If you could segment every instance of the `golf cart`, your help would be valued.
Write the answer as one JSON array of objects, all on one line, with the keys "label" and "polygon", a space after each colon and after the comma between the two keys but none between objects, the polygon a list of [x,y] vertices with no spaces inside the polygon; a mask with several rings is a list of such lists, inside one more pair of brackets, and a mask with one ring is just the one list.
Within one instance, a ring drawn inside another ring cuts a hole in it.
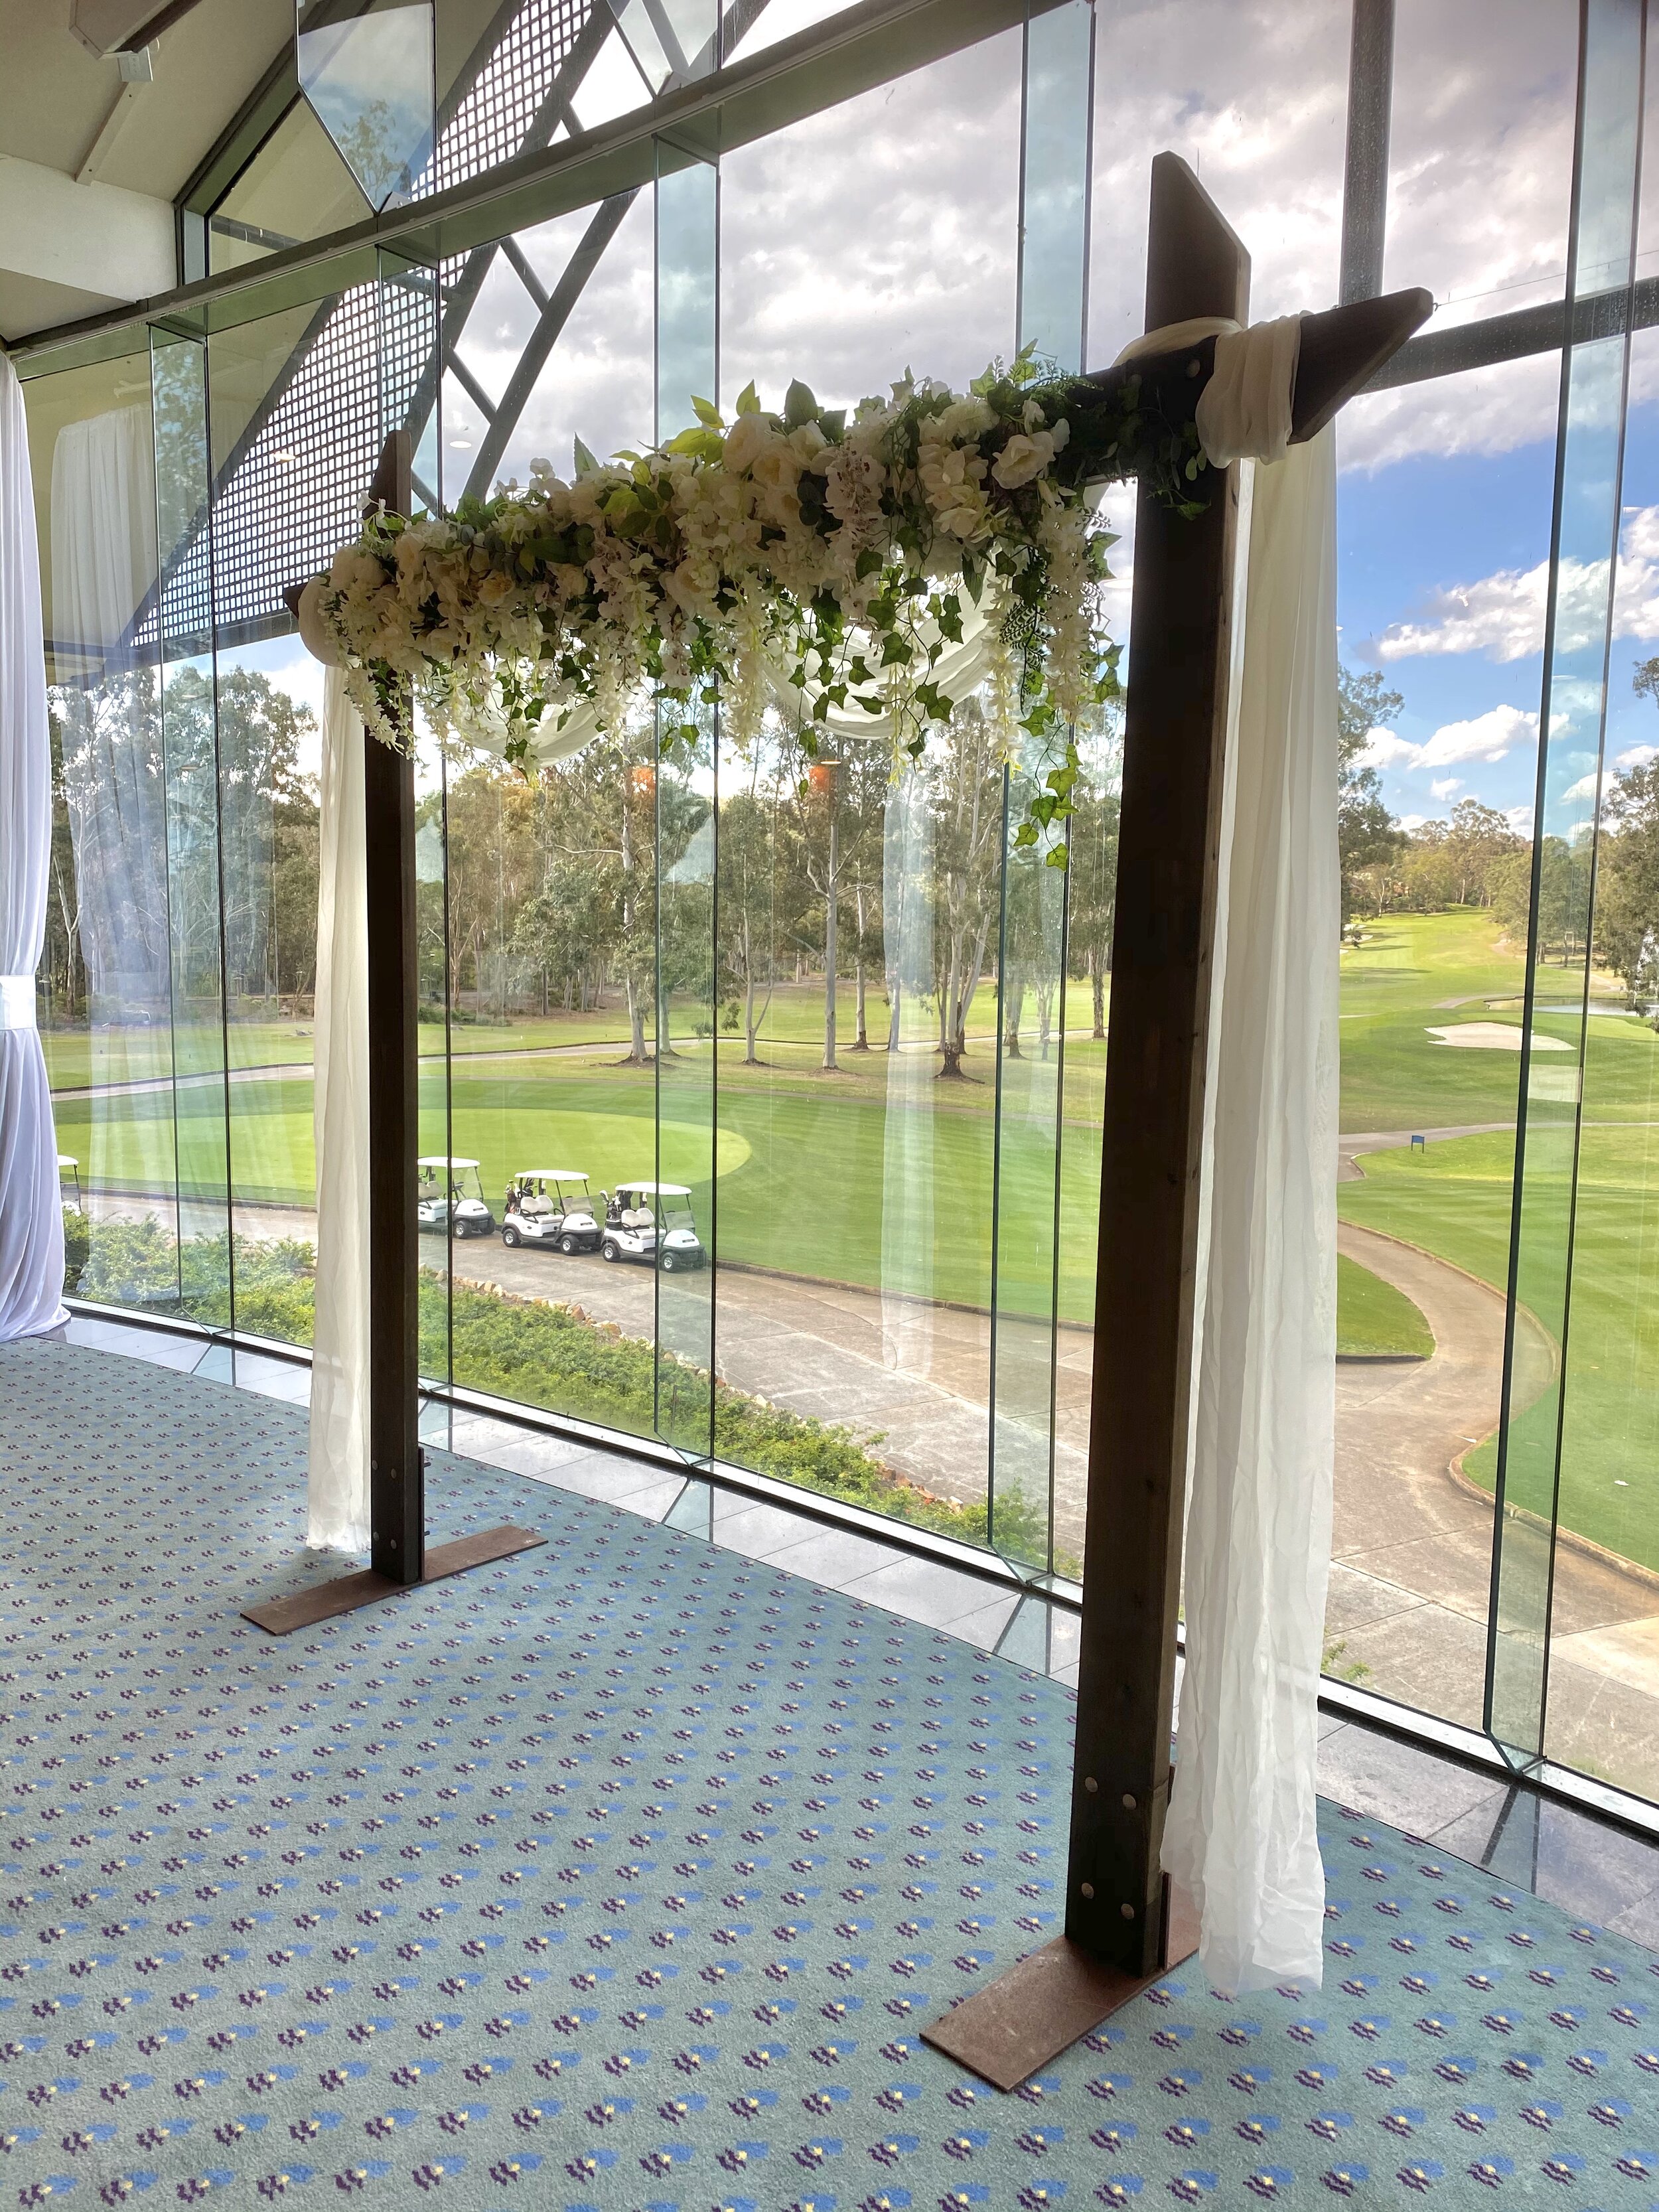
[{"label": "golf cart", "polygon": [[483,1196],[477,1160],[429,1155],[418,1159],[417,1225],[422,1233],[447,1234],[455,1238],[490,1234],[497,1224]]},{"label": "golf cart", "polygon": [[556,1249],[566,1255],[597,1249],[601,1239],[586,1176],[581,1170],[520,1170],[508,1187],[501,1237],[508,1248],[528,1244]]},{"label": "golf cart", "polygon": [[[75,1157],[58,1154],[57,1159],[61,1200],[67,1206],[72,1202],[75,1212],[81,1212],[84,1211],[81,1183],[78,1173],[78,1161]],[[71,1202],[64,1188],[66,1176],[73,1181],[74,1194]]]},{"label": "golf cart", "polygon": [[689,1187],[647,1182],[620,1186],[608,1200],[600,1253],[606,1261],[635,1261],[659,1266],[665,1273],[695,1269],[706,1264],[708,1255],[696,1233],[690,1203]]}]

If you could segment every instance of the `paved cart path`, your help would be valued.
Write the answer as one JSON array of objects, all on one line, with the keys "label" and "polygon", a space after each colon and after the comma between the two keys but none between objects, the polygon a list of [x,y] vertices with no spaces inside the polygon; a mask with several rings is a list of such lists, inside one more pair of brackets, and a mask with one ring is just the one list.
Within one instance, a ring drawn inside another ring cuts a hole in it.
[{"label": "paved cart path", "polygon": [[[1338,1669],[1362,1668],[1365,1686],[1477,1727],[1481,1722],[1491,1559],[1492,1504],[1453,1478],[1451,1461],[1490,1434],[1498,1419],[1504,1307],[1499,1293],[1443,1261],[1372,1230],[1342,1224],[1339,1249],[1407,1295],[1426,1316],[1437,1348],[1426,1362],[1338,1364],[1334,1555],[1327,1633],[1342,1646]],[[981,1496],[988,1442],[988,1322],[985,1315],[729,1267],[721,1272],[717,1366],[730,1384],[787,1409],[848,1425],[907,1477],[949,1498]],[[1551,1754],[1659,1795],[1659,1585],[1563,1545],[1556,1553]],[[457,1276],[572,1304],[634,1336],[652,1335],[656,1283],[644,1269],[504,1247],[494,1237],[455,1247]],[[1056,1389],[1056,1541],[1075,1554],[1083,1536],[1091,1333],[1061,1330]],[[666,1334],[690,1358],[706,1358],[706,1275],[664,1283]],[[313,1234],[310,1214],[275,1207],[237,1209],[240,1231],[258,1237]],[[1543,1333],[1523,1315],[1520,1345],[1522,1392],[1529,1397],[1549,1380],[1552,1352]],[[1019,1470],[1023,1433],[1013,1421],[1002,1436],[1002,1466]],[[143,1200],[94,1200],[98,1212],[143,1213]],[[1044,1455],[1029,1446],[1028,1487],[1041,1489]],[[1032,1364],[1033,1401],[1041,1403],[1044,1372],[1039,1358]],[[1004,1339],[1003,1374],[1014,1348]]]}]

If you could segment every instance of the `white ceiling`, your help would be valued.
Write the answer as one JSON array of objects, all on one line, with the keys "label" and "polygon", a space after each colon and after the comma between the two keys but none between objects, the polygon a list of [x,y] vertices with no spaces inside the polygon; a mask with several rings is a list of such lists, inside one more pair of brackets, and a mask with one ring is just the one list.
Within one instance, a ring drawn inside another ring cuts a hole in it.
[{"label": "white ceiling", "polygon": [[[94,58],[70,30],[70,0],[0,0],[0,336],[9,337],[155,290],[155,247],[163,216],[206,153],[295,32],[293,0],[204,0],[160,38],[153,52],[154,82],[125,88],[117,60]],[[87,191],[94,184],[112,189],[118,198]],[[75,197],[62,194],[64,179],[76,185]]]}]

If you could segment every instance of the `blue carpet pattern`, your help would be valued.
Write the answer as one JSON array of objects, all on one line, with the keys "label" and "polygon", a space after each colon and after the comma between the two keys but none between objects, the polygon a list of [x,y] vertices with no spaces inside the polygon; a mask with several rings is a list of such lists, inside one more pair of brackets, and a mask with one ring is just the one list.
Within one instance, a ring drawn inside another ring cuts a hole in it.
[{"label": "blue carpet pattern", "polygon": [[1636,2212],[1659,2206],[1659,1979],[1648,1956],[1388,1830],[1327,1808],[1330,1956],[1325,1986],[1228,2002],[1181,1971],[1017,2096],[1002,2099],[919,2044],[919,2027],[1058,1928],[1064,1864],[1072,1693],[946,1637],[605,1506],[434,1454],[432,1521],[443,1536],[512,1517],[545,1531],[549,1547],[282,1642],[238,1620],[240,1603],[316,1576],[301,1557],[304,1417],[290,1408],[97,1351],[33,1345],[0,1351],[0,2203],[532,2205],[553,2212],[830,2212],[1177,2204],[1512,2203]]}]

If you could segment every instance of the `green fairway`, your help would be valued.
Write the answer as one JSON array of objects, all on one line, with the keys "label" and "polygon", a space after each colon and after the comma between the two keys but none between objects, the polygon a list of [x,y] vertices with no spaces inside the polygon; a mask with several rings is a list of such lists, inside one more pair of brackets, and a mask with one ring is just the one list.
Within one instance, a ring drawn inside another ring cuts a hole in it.
[{"label": "green fairway", "polygon": [[1350,1357],[1409,1356],[1425,1359],[1433,1353],[1433,1338],[1420,1311],[1403,1293],[1344,1255],[1338,1255],[1338,1354]]},{"label": "green fairway", "polygon": [[[1519,1052],[1453,1048],[1431,1037],[1430,1030],[1491,1020],[1520,1029],[1526,967],[1519,953],[1504,949],[1492,915],[1477,908],[1453,908],[1439,914],[1389,915],[1365,925],[1365,942],[1341,953],[1341,1128],[1345,1133],[1453,1126],[1516,1119]],[[1583,986],[1574,972],[1552,966],[1537,970],[1537,1032],[1568,1042],[1576,1037],[1576,1017],[1561,1010]],[[1642,1026],[1614,1011],[1623,1000],[1612,979],[1598,973],[1591,984],[1595,1019],[1629,1031]]]},{"label": "green fairway", "polygon": [[[1659,1114],[1653,1121],[1628,1126],[1587,1125],[1583,1135],[1574,1231],[1574,1265],[1559,1509],[1564,1524],[1622,1556],[1659,1569]],[[1509,1268],[1513,1139],[1507,1133],[1432,1144],[1423,1156],[1393,1151],[1367,1159],[1365,1181],[1341,1187],[1342,1215],[1426,1247],[1503,1290]],[[1559,1312],[1559,1267],[1568,1228],[1568,1146],[1553,1136],[1534,1142],[1528,1243],[1520,1288],[1523,1302],[1553,1331]],[[1510,1463],[1510,1501],[1547,1514],[1550,1509],[1556,1401],[1549,1391],[1516,1424]],[[1489,1440],[1465,1457],[1465,1472],[1490,1489],[1496,1480],[1496,1443]]]}]

